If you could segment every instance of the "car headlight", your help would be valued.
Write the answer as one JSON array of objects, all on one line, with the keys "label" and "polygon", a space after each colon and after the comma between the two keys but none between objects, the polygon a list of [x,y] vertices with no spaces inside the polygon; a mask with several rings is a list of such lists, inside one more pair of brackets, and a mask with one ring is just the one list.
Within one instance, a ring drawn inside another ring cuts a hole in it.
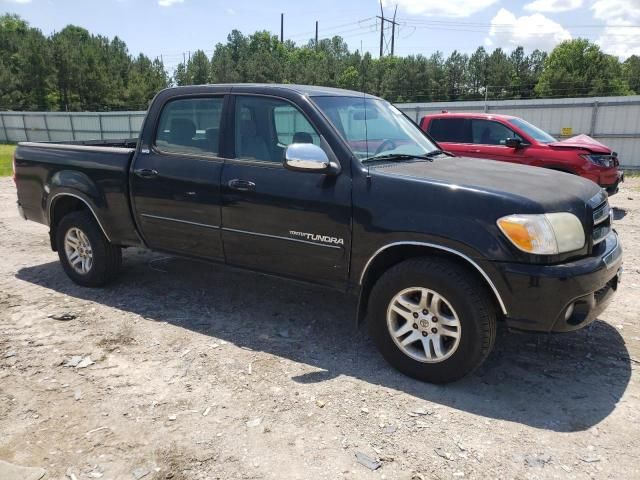
[{"label": "car headlight", "polygon": [[609,167],[613,165],[612,155],[585,154],[581,154],[580,156],[588,160],[592,163],[604,167]]},{"label": "car headlight", "polygon": [[579,219],[573,214],[566,212],[539,214],[518,214],[506,216],[498,219],[497,224],[503,234],[519,249],[530,254],[550,255],[578,250],[585,245],[585,235],[583,227]]}]

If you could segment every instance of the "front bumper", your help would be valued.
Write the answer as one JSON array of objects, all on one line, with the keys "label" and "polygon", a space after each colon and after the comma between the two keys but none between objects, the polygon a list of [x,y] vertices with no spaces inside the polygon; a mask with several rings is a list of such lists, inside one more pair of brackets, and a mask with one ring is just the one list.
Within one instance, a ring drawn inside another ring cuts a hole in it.
[{"label": "front bumper", "polygon": [[597,318],[608,305],[617,289],[620,281],[622,270],[622,249],[616,232],[612,231],[606,239],[598,247],[599,254],[572,262],[556,265],[540,265],[501,263],[496,265],[508,290],[503,296],[508,312],[506,320],[509,327],[521,330],[544,332],[565,332],[579,329],[587,325]]},{"label": "front bumper", "polygon": [[602,180],[600,186],[606,190],[609,196],[616,194],[618,192],[620,183],[624,182],[624,171],[618,171],[614,183],[607,183]]}]

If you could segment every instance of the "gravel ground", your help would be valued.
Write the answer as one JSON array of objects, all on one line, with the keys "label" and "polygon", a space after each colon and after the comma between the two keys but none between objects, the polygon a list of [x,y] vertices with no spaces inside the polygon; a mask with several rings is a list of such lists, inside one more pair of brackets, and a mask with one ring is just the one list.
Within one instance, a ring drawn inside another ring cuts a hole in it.
[{"label": "gravel ground", "polygon": [[[639,408],[640,308],[640,178],[630,178],[612,201],[625,250],[625,273],[618,297],[598,321],[582,331],[566,335],[540,336],[499,332],[495,351],[477,373],[450,386],[435,386],[408,379],[387,366],[364,332],[354,329],[354,306],[348,297],[327,290],[221,267],[162,256],[135,249],[126,250],[122,279],[108,289],[83,289],[67,279],[49,247],[46,226],[20,220],[15,209],[15,187],[8,177],[0,183],[0,460],[47,470],[46,479],[83,478],[128,479],[273,479],[626,478],[640,478]],[[360,454],[368,456],[379,468],[372,470],[357,461]],[[65,313],[76,318],[58,321]]]}]

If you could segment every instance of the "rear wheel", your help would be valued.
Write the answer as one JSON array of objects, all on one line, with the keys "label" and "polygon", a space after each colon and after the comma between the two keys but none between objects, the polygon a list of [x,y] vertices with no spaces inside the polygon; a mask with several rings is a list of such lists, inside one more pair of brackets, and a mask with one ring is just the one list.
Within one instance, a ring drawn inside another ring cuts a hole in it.
[{"label": "rear wheel", "polygon": [[491,297],[483,285],[479,285],[475,275],[453,262],[438,258],[419,258],[405,261],[393,267],[382,275],[372,290],[369,302],[369,325],[371,334],[382,354],[395,368],[414,378],[434,383],[446,383],[459,379],[475,370],[487,357],[493,346],[496,330],[496,314]]},{"label": "rear wheel", "polygon": [[69,213],[61,220],[56,230],[56,246],[61,263],[67,275],[76,283],[83,286],[92,287],[102,286],[115,279],[120,269],[122,258],[120,248],[111,244],[104,235],[92,215],[85,211]]}]

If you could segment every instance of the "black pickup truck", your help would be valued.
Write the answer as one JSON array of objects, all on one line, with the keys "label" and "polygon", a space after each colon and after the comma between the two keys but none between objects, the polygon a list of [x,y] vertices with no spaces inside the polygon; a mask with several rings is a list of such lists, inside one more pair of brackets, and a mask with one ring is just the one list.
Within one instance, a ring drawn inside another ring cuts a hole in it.
[{"label": "black pickup truck", "polygon": [[122,260],[121,248],[140,247],[218,262],[353,292],[358,299],[357,321],[366,320],[373,338],[387,360],[405,374],[427,381],[444,383],[467,375],[486,358],[493,346],[498,320],[515,329],[543,332],[566,332],[586,326],[602,312],[618,287],[623,256],[606,195],[596,184],[572,175],[532,167],[455,157],[445,152],[398,109],[382,99],[352,91],[307,86],[238,84],[183,87],[164,90],[153,100],[138,140],[76,144],[21,143],[15,152],[15,168],[19,210],[24,218],[49,225],[51,243],[70,279],[87,287],[101,286],[116,278]]}]

